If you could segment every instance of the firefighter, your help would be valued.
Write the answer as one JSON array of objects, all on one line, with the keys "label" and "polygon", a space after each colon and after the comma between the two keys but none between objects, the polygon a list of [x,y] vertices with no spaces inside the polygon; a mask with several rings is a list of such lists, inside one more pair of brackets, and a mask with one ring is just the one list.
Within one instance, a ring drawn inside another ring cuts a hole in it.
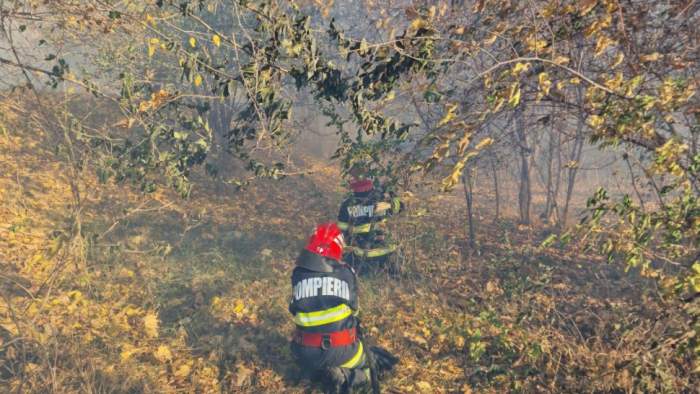
[{"label": "firefighter", "polygon": [[326,223],[318,226],[299,256],[292,274],[292,295],[289,310],[294,317],[296,328],[291,345],[294,356],[304,371],[323,380],[329,392],[349,392],[352,387],[371,385],[378,388],[377,373],[373,373],[392,369],[399,360],[383,349],[377,347],[365,348],[361,336],[357,315],[359,308],[356,278],[353,269],[341,260],[344,242],[342,233],[335,223]]},{"label": "firefighter", "polygon": [[399,198],[375,187],[373,180],[365,176],[362,170],[356,169],[350,172],[352,177],[349,183],[352,194],[341,204],[338,216],[338,226],[342,230],[350,246],[346,259],[360,274],[371,270],[375,272],[386,266],[389,259],[396,251],[397,245],[389,239],[386,229],[387,217],[399,213],[403,208],[403,204]]}]

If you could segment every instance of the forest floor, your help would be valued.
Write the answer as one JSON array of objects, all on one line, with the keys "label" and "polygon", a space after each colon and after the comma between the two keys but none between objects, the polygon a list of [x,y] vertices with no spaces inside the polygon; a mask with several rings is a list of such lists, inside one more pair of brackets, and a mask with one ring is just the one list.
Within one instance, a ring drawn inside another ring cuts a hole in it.
[{"label": "forest floor", "polygon": [[[293,324],[287,310],[293,261],[315,223],[334,219],[343,193],[335,167],[308,161],[315,169],[310,176],[258,183],[240,192],[201,178],[190,199],[184,200],[164,190],[144,196],[128,185],[100,185],[86,167],[81,188],[84,243],[68,239],[71,195],[66,169],[54,160],[55,154],[41,133],[24,134],[6,128],[0,135],[0,384],[18,392],[307,392],[319,389],[300,379],[288,347]],[[670,355],[648,352],[655,332],[670,329],[656,323],[665,305],[652,284],[617,267],[555,248],[543,249],[544,229],[522,228],[507,220],[483,219],[478,227],[481,253],[469,253],[464,244],[464,203],[458,196],[439,195],[408,200],[409,209],[392,224],[402,244],[403,275],[395,278],[382,274],[361,278],[361,320],[374,341],[401,356],[401,365],[383,383],[386,392],[558,392],[693,391],[686,364]]]}]

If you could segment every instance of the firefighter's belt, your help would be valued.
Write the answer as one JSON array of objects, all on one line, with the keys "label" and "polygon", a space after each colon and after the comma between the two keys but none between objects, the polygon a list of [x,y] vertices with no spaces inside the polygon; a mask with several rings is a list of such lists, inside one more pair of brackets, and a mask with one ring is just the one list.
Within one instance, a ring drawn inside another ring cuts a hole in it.
[{"label": "firefighter's belt", "polygon": [[355,328],[328,333],[309,333],[298,330],[295,333],[293,338],[295,342],[301,345],[309,347],[315,347],[323,349],[348,346],[356,342],[357,338],[357,337]]}]

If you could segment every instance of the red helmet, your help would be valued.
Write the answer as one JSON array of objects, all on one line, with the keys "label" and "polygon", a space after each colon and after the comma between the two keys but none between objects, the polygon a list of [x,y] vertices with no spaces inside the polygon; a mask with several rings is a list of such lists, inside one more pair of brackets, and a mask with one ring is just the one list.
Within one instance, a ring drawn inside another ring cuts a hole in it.
[{"label": "red helmet", "polygon": [[305,248],[307,250],[318,255],[339,261],[342,257],[342,251],[344,246],[344,242],[342,232],[335,223],[325,223],[317,226],[314,232],[310,238]]},{"label": "red helmet", "polygon": [[332,272],[332,267],[324,261],[323,257],[341,262],[342,257],[343,247],[345,246],[342,232],[335,223],[325,223],[317,226],[314,232],[307,242],[307,244],[297,260],[297,265],[311,270],[323,272]]},{"label": "red helmet", "polygon": [[349,184],[350,187],[353,192],[358,193],[367,192],[372,190],[373,188],[373,182],[369,179],[353,179]]}]

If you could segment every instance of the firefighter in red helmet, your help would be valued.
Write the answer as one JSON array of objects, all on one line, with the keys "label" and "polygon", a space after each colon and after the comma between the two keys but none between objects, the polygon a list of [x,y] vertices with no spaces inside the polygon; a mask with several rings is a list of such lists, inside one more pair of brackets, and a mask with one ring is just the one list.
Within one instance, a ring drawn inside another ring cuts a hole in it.
[{"label": "firefighter in red helmet", "polygon": [[376,187],[372,179],[367,176],[367,172],[362,166],[356,166],[349,171],[351,177],[349,184],[352,194],[342,202],[339,211],[337,224],[343,231],[350,246],[346,259],[360,273],[367,271],[376,271],[386,266],[389,259],[397,250],[397,245],[391,240],[386,228],[387,220],[389,216],[396,214],[403,210],[403,204],[399,198]]},{"label": "firefighter in red helmet", "polygon": [[294,317],[296,328],[292,343],[292,351],[298,363],[306,372],[323,378],[330,392],[348,392],[353,387],[372,384],[371,365],[376,365],[378,370],[390,370],[399,360],[383,349],[375,347],[366,350],[361,339],[357,314],[359,308],[356,277],[353,269],[342,261],[344,243],[342,231],[332,222],[317,227],[299,256],[292,274],[292,294],[289,310]]}]

